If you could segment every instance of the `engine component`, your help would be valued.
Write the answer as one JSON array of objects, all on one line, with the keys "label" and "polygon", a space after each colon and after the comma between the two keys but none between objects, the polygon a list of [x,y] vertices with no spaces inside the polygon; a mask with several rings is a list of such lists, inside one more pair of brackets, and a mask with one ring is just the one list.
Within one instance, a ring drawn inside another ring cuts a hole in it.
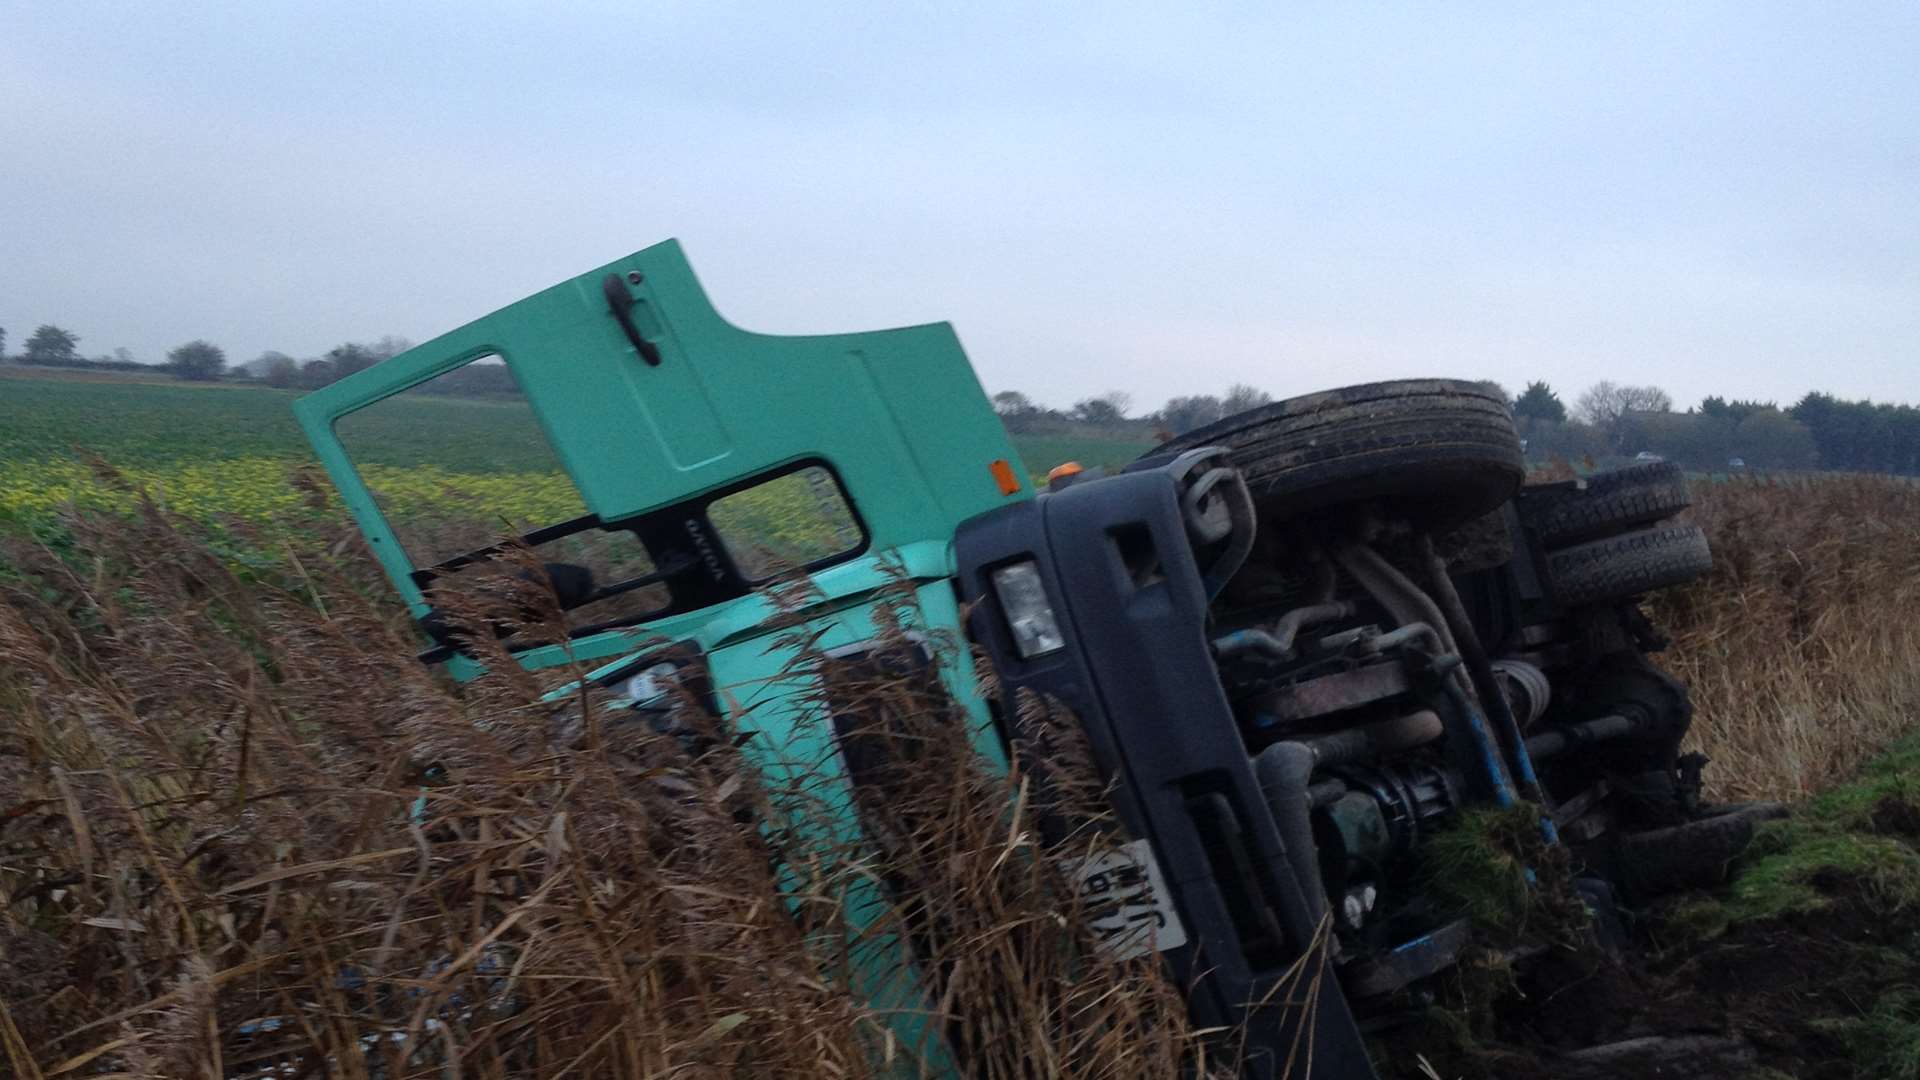
[{"label": "engine component", "polygon": [[1626,713],[1609,715],[1557,728],[1528,738],[1526,744],[1529,755],[1536,760],[1548,760],[1575,746],[1631,735],[1651,725],[1649,718],[1638,708]]},{"label": "engine component", "polygon": [[[1420,710],[1393,719],[1310,739],[1281,741],[1267,748],[1255,760],[1255,773],[1283,839],[1287,854],[1316,917],[1327,910],[1328,893],[1320,869],[1330,850],[1314,824],[1314,808],[1341,816],[1351,827],[1351,841],[1332,848],[1344,882],[1349,847],[1361,847],[1360,857],[1381,863],[1387,855],[1404,853],[1422,820],[1450,810],[1457,802],[1454,783],[1441,772],[1409,773],[1354,764],[1431,743],[1443,734],[1442,721],[1432,710]],[[1345,765],[1334,772],[1348,788],[1344,793],[1311,782],[1316,768]],[[1378,842],[1364,839],[1377,833]],[[1377,830],[1367,824],[1377,819]]]},{"label": "engine component", "polygon": [[[1516,659],[1494,660],[1491,665],[1516,717],[1523,726],[1530,725],[1539,720],[1551,702],[1551,684],[1545,672],[1528,662]],[[1531,741],[1527,747],[1532,754]]]},{"label": "engine component", "polygon": [[1254,760],[1255,775],[1281,838],[1287,861],[1298,880],[1311,917],[1316,921],[1324,917],[1328,909],[1328,895],[1321,876],[1310,812],[1311,797],[1309,787],[1316,760],[1312,749],[1301,742],[1283,741],[1268,747]]},{"label": "engine component", "polygon": [[1693,705],[1685,686],[1636,652],[1618,652],[1607,658],[1594,672],[1575,682],[1575,696],[1584,707],[1574,714],[1584,720],[1620,712],[1640,721],[1632,733],[1642,746],[1662,749],[1661,766],[1672,768],[1678,745],[1691,724]]},{"label": "engine component", "polygon": [[1349,930],[1360,930],[1379,899],[1379,891],[1373,884],[1364,884],[1347,891],[1342,901],[1342,920]]},{"label": "engine component", "polygon": [[1270,632],[1256,627],[1235,631],[1214,640],[1215,651],[1224,659],[1249,653],[1257,653],[1279,660],[1292,659],[1295,638],[1304,627],[1355,615],[1354,605],[1344,602],[1333,602],[1302,607],[1287,611],[1275,622]]},{"label": "engine component", "polygon": [[1317,766],[1323,767],[1361,762],[1423,746],[1440,738],[1444,730],[1440,717],[1433,710],[1421,709],[1401,716],[1371,724],[1354,726],[1333,733],[1297,740],[1313,750]]},{"label": "engine component", "polygon": [[[1434,765],[1343,766],[1332,771],[1350,790],[1341,803],[1363,792],[1376,809],[1384,828],[1381,846],[1348,850],[1348,855],[1360,854],[1378,866],[1408,854],[1418,839],[1425,823],[1449,814],[1462,805],[1460,780],[1450,771]],[[1357,828],[1350,835],[1359,838],[1371,835]]]},{"label": "engine component", "polygon": [[1457,651],[1447,630],[1443,614],[1431,598],[1400,571],[1364,543],[1350,543],[1335,551],[1336,562],[1378,603],[1392,616],[1399,627],[1422,623],[1432,628],[1440,635],[1439,647],[1450,654]]},{"label": "engine component", "polygon": [[1264,727],[1284,725],[1371,705],[1407,693],[1411,684],[1401,663],[1389,660],[1322,676],[1275,690],[1259,699],[1256,705],[1256,722]]},{"label": "engine component", "polygon": [[[1354,863],[1370,866],[1382,866],[1394,852],[1394,837],[1380,802],[1368,791],[1349,790],[1347,794],[1321,811],[1320,819],[1326,823],[1326,828],[1317,830],[1322,863],[1344,867]],[[1351,874],[1344,872],[1331,876],[1338,882],[1349,881]]]}]

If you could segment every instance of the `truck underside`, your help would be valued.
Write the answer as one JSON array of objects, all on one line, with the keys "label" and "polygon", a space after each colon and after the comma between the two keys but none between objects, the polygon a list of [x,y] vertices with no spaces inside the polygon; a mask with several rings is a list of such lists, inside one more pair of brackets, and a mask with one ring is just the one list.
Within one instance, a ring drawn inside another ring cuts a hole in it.
[{"label": "truck underside", "polygon": [[[1202,1023],[1252,1029],[1248,1074],[1278,1076],[1299,1045],[1301,1023],[1312,1025],[1312,1076],[1372,1076],[1361,1032],[1403,1011],[1409,990],[1455,963],[1477,938],[1472,918],[1436,899],[1428,840],[1477,808],[1521,817],[1563,867],[1594,934],[1618,933],[1620,911],[1664,890],[1716,876],[1775,807],[1709,807],[1700,802],[1700,759],[1678,752],[1692,713],[1685,689],[1647,659],[1664,645],[1636,599],[1710,568],[1699,530],[1664,522],[1687,505],[1684,477],[1664,464],[1523,489],[1523,461],[1504,402],[1475,383],[1417,380],[1347,388],[1264,407],[1182,437],[1113,477],[1072,476],[1062,490],[968,523],[958,544],[974,625],[1006,687],[1058,700],[1080,717],[1110,777],[1126,828],[1149,839],[1184,920],[1183,941],[1165,952]],[[992,570],[1028,558],[1038,562],[1062,647],[1024,655]],[[1304,1012],[1289,991],[1303,962],[1336,978],[1343,990]]]}]

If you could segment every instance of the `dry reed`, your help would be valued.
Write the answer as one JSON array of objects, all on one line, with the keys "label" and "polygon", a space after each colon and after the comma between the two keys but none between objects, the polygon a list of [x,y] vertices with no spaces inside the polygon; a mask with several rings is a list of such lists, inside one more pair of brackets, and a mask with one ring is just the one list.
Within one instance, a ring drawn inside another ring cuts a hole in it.
[{"label": "dry reed", "polygon": [[[778,759],[784,748],[761,746],[687,694],[666,723],[616,722],[592,707],[559,717],[538,699],[548,685],[511,665],[458,689],[415,662],[413,634],[351,535],[257,558],[268,537],[205,532],[146,503],[134,519],[74,518],[62,551],[14,541],[0,556],[0,1073],[51,1076],[916,1076],[935,1066],[939,1052],[909,1038],[915,1024],[946,1033],[975,1076],[1170,1076],[1205,1054],[1157,963],[1105,959],[1066,876],[1069,864],[1106,844],[1096,818],[1058,847],[1040,842],[1030,774],[997,772],[968,749],[966,715],[934,690],[944,666],[971,660],[955,642],[930,642],[918,667],[878,670],[797,648],[790,678],[821,688],[815,724],[828,706],[867,718],[887,769],[868,820],[893,823],[882,849],[823,841],[838,819],[818,762]],[[925,994],[874,997],[860,988],[861,958],[888,937],[912,940]],[[908,651],[909,592],[897,592],[883,651]],[[912,906],[874,902],[889,879],[913,884]],[[478,599],[461,617],[476,625],[496,616]],[[493,597],[518,611],[526,597]]]},{"label": "dry reed", "polygon": [[[858,663],[795,647],[793,678],[816,689],[811,711],[863,717],[852,739],[884,750],[857,807],[880,848],[821,844],[836,817],[816,760],[756,769],[788,748],[743,745],[737,718],[683,700],[670,728],[555,720],[542,683],[507,664],[468,688],[453,688],[412,660],[416,637],[352,533],[292,543],[230,525],[208,531],[145,503],[133,519],[74,517],[54,547],[12,538],[0,552],[0,1066],[14,1076],[481,1076],[912,1076],[930,1063],[900,1033],[903,1008],[944,1033],[982,1076],[1173,1076],[1203,1050],[1154,964],[1103,960],[1064,880],[1065,865],[1102,845],[1099,802],[1067,722],[1048,723],[1048,702],[1020,704],[1049,742],[1044,767],[999,774],[969,751],[964,715],[934,691],[943,667],[967,661],[959,642],[931,641],[921,655],[900,628],[912,605],[899,591],[885,648]],[[1710,775],[1721,797],[1795,796],[1819,787],[1907,728],[1920,694],[1920,631],[1907,616],[1920,596],[1920,490],[1891,480],[1828,478],[1702,485],[1692,516],[1709,531],[1719,563],[1712,578],[1653,600],[1676,644],[1663,661],[1695,687],[1695,742],[1719,762]],[[889,934],[914,943],[927,995],[888,1006],[856,991],[856,953]],[[1042,789],[1091,824],[1058,848],[1040,843],[1035,800]],[[915,905],[874,905],[875,882],[910,882]]]},{"label": "dry reed", "polygon": [[1696,483],[1690,518],[1708,532],[1716,563],[1709,578],[1653,597],[1651,611],[1675,644],[1659,661],[1691,686],[1697,709],[1691,742],[1714,760],[1708,781],[1718,798],[1799,798],[1834,782],[1895,737],[1912,730],[1920,705],[1920,602],[1920,488],[1900,479],[1863,476],[1813,476]]}]

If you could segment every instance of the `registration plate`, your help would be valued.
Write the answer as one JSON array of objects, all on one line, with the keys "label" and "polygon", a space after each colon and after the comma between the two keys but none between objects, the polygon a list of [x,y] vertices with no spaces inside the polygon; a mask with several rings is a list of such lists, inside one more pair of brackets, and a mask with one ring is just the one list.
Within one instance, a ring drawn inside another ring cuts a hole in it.
[{"label": "registration plate", "polygon": [[1075,867],[1072,875],[1089,920],[1104,951],[1118,959],[1127,959],[1176,948],[1187,943],[1187,936],[1147,840],[1135,840],[1120,847],[1090,857]]}]

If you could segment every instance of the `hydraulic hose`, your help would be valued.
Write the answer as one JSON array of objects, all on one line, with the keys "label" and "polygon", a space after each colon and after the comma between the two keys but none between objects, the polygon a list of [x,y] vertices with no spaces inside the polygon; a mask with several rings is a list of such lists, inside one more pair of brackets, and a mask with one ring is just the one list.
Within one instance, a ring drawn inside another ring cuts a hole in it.
[{"label": "hydraulic hose", "polygon": [[1287,860],[1299,882],[1307,904],[1310,920],[1317,924],[1328,912],[1329,906],[1311,825],[1310,779],[1316,763],[1315,752],[1302,742],[1283,741],[1267,747],[1254,761],[1255,773],[1275,822]]},{"label": "hydraulic hose", "polygon": [[1496,727],[1523,797],[1550,809],[1534,772],[1525,740],[1511,706],[1452,581],[1447,562],[1436,551],[1430,534],[1422,533],[1419,539],[1420,552],[1428,568],[1432,596],[1441,608],[1484,709]]},{"label": "hydraulic hose", "polygon": [[1468,748],[1480,758],[1479,765],[1486,775],[1496,804],[1503,807],[1513,805],[1515,798],[1512,783],[1498,740],[1468,694],[1461,687],[1459,681],[1448,679],[1443,688],[1453,707],[1454,721],[1458,726],[1456,743]]},{"label": "hydraulic hose", "polygon": [[1223,658],[1255,652],[1281,659],[1288,657],[1299,632],[1304,627],[1351,616],[1355,610],[1352,604],[1344,602],[1311,605],[1290,610],[1283,614],[1270,631],[1254,628],[1235,631],[1214,640],[1214,648]]},{"label": "hydraulic hose", "polygon": [[[1399,570],[1365,543],[1345,544],[1336,551],[1336,560],[1394,619],[1401,629],[1420,622],[1430,626],[1437,633],[1439,652],[1458,654],[1458,649],[1443,613],[1430,597]],[[1464,671],[1448,678],[1459,681],[1470,697],[1479,694],[1469,676]]]},{"label": "hydraulic hose", "polygon": [[1332,733],[1295,740],[1309,747],[1314,752],[1316,767],[1349,764],[1418,747],[1439,738],[1445,731],[1440,717],[1433,710],[1423,709],[1374,723],[1351,727]]}]

